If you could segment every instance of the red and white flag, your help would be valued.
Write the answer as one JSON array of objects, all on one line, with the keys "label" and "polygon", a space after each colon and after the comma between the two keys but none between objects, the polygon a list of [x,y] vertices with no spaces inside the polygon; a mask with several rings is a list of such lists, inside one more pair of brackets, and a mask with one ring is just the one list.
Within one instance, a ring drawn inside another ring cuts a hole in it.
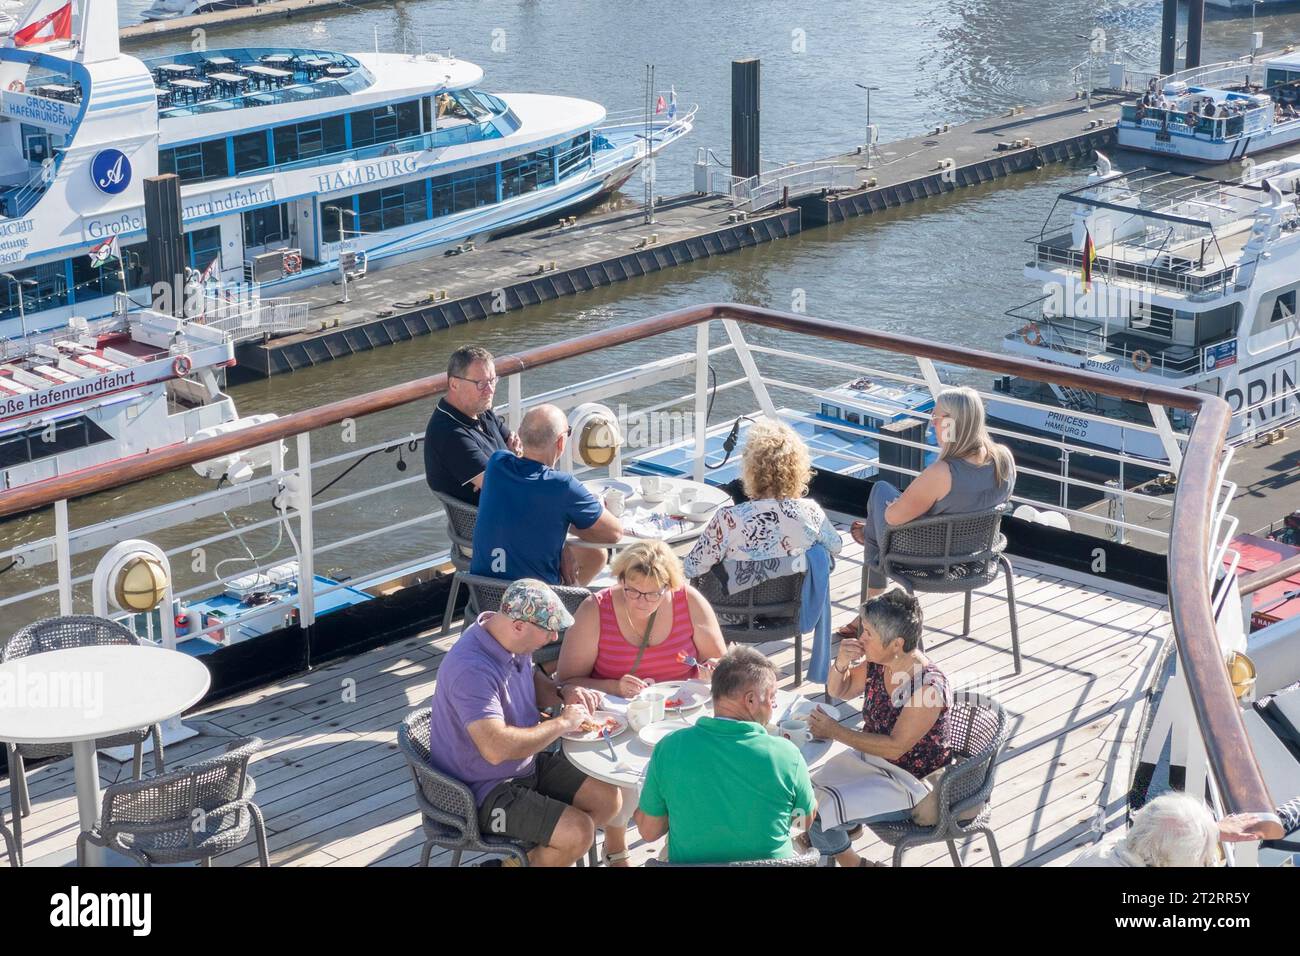
[{"label": "red and white flag", "polygon": [[23,22],[13,32],[14,46],[20,47],[51,42],[58,40],[72,40],[72,22],[73,0],[41,0],[30,8]]},{"label": "red and white flag", "polygon": [[655,110],[655,114],[663,113],[666,108],[665,98],[661,95],[659,95],[656,102]]}]

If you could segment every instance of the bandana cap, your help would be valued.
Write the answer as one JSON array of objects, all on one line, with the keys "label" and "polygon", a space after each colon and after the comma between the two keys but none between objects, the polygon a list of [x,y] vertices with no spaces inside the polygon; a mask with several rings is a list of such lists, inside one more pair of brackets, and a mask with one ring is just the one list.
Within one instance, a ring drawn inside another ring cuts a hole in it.
[{"label": "bandana cap", "polygon": [[549,631],[562,631],[572,626],[575,621],[560,599],[548,585],[538,579],[526,579],[514,581],[505,592],[499,608],[500,613],[511,619],[530,623]]}]

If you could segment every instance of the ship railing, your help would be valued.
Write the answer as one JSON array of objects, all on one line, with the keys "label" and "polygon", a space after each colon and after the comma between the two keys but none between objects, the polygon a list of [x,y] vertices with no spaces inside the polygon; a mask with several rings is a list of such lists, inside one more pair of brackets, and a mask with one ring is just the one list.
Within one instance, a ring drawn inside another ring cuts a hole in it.
[{"label": "ship railing", "polygon": [[124,318],[115,315],[87,321],[84,330],[66,327],[29,334],[24,338],[0,339],[0,362],[12,361],[33,354],[38,346],[57,347],[60,343],[78,340],[83,333],[102,334],[112,331],[125,328]]},{"label": "ship railing", "polygon": [[[1138,262],[1107,256],[1097,255],[1093,264],[1093,275],[1112,279],[1128,279],[1146,285],[1173,289],[1183,292],[1211,297],[1226,294],[1235,282],[1241,264],[1234,264],[1204,275],[1198,275],[1145,262]],[[1061,265],[1082,270],[1083,250],[1062,247],[1052,242],[1032,238],[1027,241],[1035,246],[1035,260],[1029,264],[1037,268],[1050,268]]]},{"label": "ship railing", "polygon": [[858,175],[856,166],[826,160],[784,165],[737,182],[733,182],[731,193],[733,201],[750,212],[756,212],[777,205],[786,197],[792,198],[823,191],[831,192],[854,189],[858,186]]},{"label": "ship railing", "polygon": [[[691,476],[703,480],[720,462],[710,446],[737,415],[777,416],[862,441],[835,452],[847,472],[867,469],[914,474],[926,449],[923,413],[910,430],[876,433],[777,404],[783,395],[802,402],[832,398],[836,381],[869,377],[940,391],[949,368],[977,381],[984,374],[1018,376],[1146,404],[1155,424],[1136,430],[1154,435],[1168,454],[1163,462],[1039,435],[1035,440],[1067,457],[1083,455],[1177,475],[1167,534],[1168,592],[1185,709],[1169,725],[1178,758],[1188,763],[1187,790],[1198,794],[1209,784],[1218,811],[1271,817],[1274,802],[1261,776],[1228,678],[1224,644],[1241,612],[1223,592],[1233,560],[1228,544],[1236,526],[1227,509],[1233,493],[1224,444],[1231,412],[1222,398],[797,315],[732,304],[694,306],[497,358],[496,368],[505,388],[504,416],[516,427],[526,407],[548,400],[568,410],[587,402],[603,402],[624,415],[668,416],[677,424],[658,435],[623,429],[627,442],[612,470],[659,452],[672,452]],[[300,643],[305,660],[312,661],[319,598],[341,589],[371,587],[400,574],[418,573],[427,581],[447,547],[432,542],[442,519],[419,473],[421,431],[433,399],[446,392],[446,376],[439,374],[319,405],[240,431],[0,492],[0,516],[23,514],[0,557],[0,604],[9,627],[86,607],[95,562],[126,537],[150,537],[168,552],[177,597],[211,594],[214,574],[227,579],[296,558],[300,582],[328,573],[335,583],[302,589],[253,612]],[[263,447],[271,448],[271,472],[196,494],[188,466]],[[1021,476],[1056,480],[1083,493],[1134,497],[1130,491],[1026,466]],[[132,511],[121,502],[146,498],[124,485],[175,473],[169,483],[149,487],[151,507]],[[557,365],[573,383],[524,396],[539,368],[553,381]],[[1191,431],[1180,435],[1169,425],[1171,409],[1191,416]],[[1071,509],[1066,493],[1068,519],[1106,524],[1109,516]],[[1255,844],[1232,847],[1234,863],[1252,862]],[[211,636],[238,625],[227,620],[194,630]],[[170,612],[159,618],[157,638],[169,643]],[[391,478],[375,473],[376,466],[409,463]],[[988,401],[1035,406],[994,392]],[[1015,501],[1043,506],[1018,486]],[[997,435],[1027,437],[998,426]],[[1106,418],[1070,412],[1080,420]]]},{"label": "ship railing", "polygon": [[1248,82],[1252,85],[1262,85],[1267,77],[1263,61],[1252,62],[1248,55],[1237,59],[1176,72],[1165,76],[1153,71],[1124,70],[1125,88],[1144,93],[1153,79],[1157,82],[1157,92],[1163,91],[1165,86],[1174,82],[1184,82],[1190,87],[1196,86],[1209,88],[1224,89],[1241,86]]}]

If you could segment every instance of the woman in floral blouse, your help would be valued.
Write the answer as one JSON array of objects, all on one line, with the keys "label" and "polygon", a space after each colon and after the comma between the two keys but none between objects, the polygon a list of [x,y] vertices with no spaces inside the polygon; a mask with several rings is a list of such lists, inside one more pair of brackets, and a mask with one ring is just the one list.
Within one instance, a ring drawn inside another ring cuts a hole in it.
[{"label": "woman in floral blouse", "polygon": [[812,471],[808,451],[800,437],[785,423],[764,419],[750,426],[742,458],[742,484],[748,501],[718,509],[684,562],[687,578],[694,579],[722,563],[731,592],[772,577],[778,577],[800,569],[791,563],[813,545],[822,544],[832,554],[839,554],[842,539],[818,504],[807,496]]}]

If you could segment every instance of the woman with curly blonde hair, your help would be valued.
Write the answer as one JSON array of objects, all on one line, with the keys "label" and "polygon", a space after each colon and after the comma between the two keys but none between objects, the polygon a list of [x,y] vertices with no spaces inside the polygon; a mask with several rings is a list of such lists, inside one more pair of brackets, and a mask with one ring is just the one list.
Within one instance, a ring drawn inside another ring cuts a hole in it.
[{"label": "woman with curly blonde hair", "polygon": [[[839,535],[817,502],[807,497],[812,472],[808,450],[801,438],[785,423],[764,419],[750,426],[742,458],[742,484],[748,501],[718,509],[684,562],[686,575],[693,579],[724,563],[731,590],[790,572],[788,559],[798,557],[817,543],[823,544],[831,554],[838,554],[842,543]],[[742,569],[748,580],[734,581],[735,572]]]}]

